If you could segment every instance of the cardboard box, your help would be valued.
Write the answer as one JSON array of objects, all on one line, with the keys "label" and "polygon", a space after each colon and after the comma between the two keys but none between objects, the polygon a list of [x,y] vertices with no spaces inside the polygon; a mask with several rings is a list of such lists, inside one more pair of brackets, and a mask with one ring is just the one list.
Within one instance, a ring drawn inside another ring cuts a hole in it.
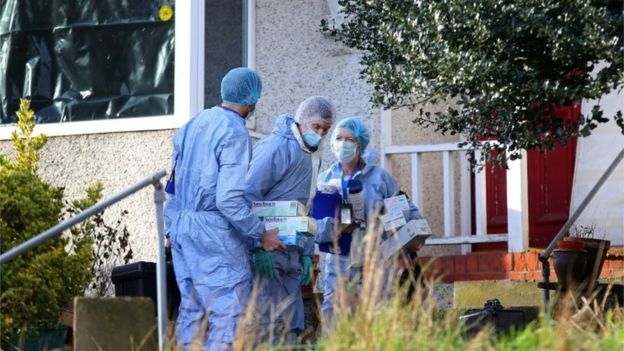
[{"label": "cardboard box", "polygon": [[410,208],[409,203],[405,195],[398,195],[400,196],[395,196],[385,199],[384,200],[384,205],[387,213],[400,212],[408,212],[409,214]]},{"label": "cardboard box", "polygon": [[316,231],[316,222],[308,217],[267,217],[263,218],[266,229],[279,228],[278,238],[288,246],[295,246],[304,247],[307,236],[315,235]]},{"label": "cardboard box", "polygon": [[404,215],[403,211],[395,211],[382,216],[384,225],[384,230],[388,232],[396,230],[407,223]]},{"label": "cardboard box", "polygon": [[281,232],[281,230],[278,234],[278,239],[283,242],[286,246],[296,246],[301,248],[305,248],[306,238],[306,236],[301,233],[295,232]]},{"label": "cardboard box", "polygon": [[404,247],[407,247],[418,243],[422,245],[428,237],[432,235],[430,227],[428,223],[425,219],[420,219],[418,220],[412,220],[399,229],[397,233],[389,237],[381,243],[381,249],[383,258],[387,260],[391,258]]},{"label": "cardboard box", "polygon": [[259,217],[285,217],[306,216],[304,205],[297,201],[253,201],[252,204],[252,209],[253,213]]}]

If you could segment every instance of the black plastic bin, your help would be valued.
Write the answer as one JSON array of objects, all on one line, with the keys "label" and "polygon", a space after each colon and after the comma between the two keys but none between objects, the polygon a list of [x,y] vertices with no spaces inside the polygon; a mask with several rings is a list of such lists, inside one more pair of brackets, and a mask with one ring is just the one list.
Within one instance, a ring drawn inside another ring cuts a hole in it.
[{"label": "black plastic bin", "polygon": [[[115,286],[115,296],[133,296],[148,297],[152,298],[155,308],[157,304],[156,273],[156,263],[152,262],[139,261],[125,265],[114,267],[110,278]],[[175,318],[180,301],[180,294],[176,283],[172,264],[168,262],[166,267],[167,281],[167,303],[168,317],[171,319]]]}]

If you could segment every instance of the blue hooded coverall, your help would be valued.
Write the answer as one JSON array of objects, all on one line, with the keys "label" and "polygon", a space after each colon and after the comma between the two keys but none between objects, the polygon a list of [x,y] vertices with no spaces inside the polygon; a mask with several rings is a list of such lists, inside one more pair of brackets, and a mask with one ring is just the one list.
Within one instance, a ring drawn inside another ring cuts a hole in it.
[{"label": "blue hooded coverall", "polygon": [[[340,131],[345,131],[354,136],[357,142],[359,157],[365,164],[362,170],[358,170],[348,178],[362,183],[364,199],[364,223],[368,223],[370,214],[376,215],[383,206],[384,199],[397,195],[400,189],[396,180],[384,169],[375,165],[377,160],[376,153],[367,147],[370,141],[370,133],[365,123],[359,117],[349,117],[339,121],[334,130],[331,137],[332,149]],[[328,330],[328,326],[333,323],[333,310],[336,298],[338,279],[339,275],[346,280],[352,277],[348,269],[351,263],[350,257],[328,253],[325,259],[325,264],[322,271],[324,282],[324,296],[322,304],[323,324],[324,330]],[[340,184],[344,177],[343,171],[340,163],[335,163],[318,177],[319,189],[329,184],[342,194],[343,189]],[[334,233],[334,219],[329,217],[319,222],[316,242],[321,243],[334,241],[339,233]],[[408,220],[423,218],[410,200],[409,202],[410,212]],[[362,229],[354,229],[359,232],[358,236],[362,235]],[[392,267],[383,268],[387,273]]]},{"label": "blue hooded coverall", "polygon": [[[284,115],[277,120],[272,134],[259,141],[254,147],[253,156],[247,178],[246,193],[250,201],[268,201],[293,200],[305,205],[310,197],[310,190],[313,172],[312,154],[293,133],[294,116]],[[268,278],[258,273],[254,275],[259,289],[256,304],[256,317],[260,328],[258,337],[263,343],[267,341],[269,331],[273,332],[275,339],[285,335],[287,341],[292,342],[298,333],[304,329],[304,309],[301,288],[302,275],[300,259],[302,255],[312,256],[314,252],[314,238],[308,238],[305,249],[290,245],[286,250],[270,253],[273,259],[273,278]]]},{"label": "blue hooded coverall", "polygon": [[[362,159],[367,163],[361,171],[354,174],[352,179],[360,181],[363,187],[365,211],[365,222],[368,223],[368,215],[377,213],[382,208],[384,199],[397,195],[400,190],[396,179],[384,169],[374,164],[374,157],[367,158],[366,152]],[[323,301],[321,307],[324,327],[333,323],[334,305],[336,297],[337,281],[339,275],[345,279],[349,279],[348,269],[350,262],[349,256],[337,255],[327,252],[322,272],[324,279],[324,286]],[[318,178],[318,184],[334,182],[339,185],[344,173],[339,163],[334,163],[330,168],[320,174]],[[328,218],[323,221],[319,221],[318,232],[316,238],[316,242],[331,242],[338,233],[333,233],[333,218]],[[423,218],[410,200],[410,211],[409,220]],[[376,155],[372,152],[368,155]],[[340,128],[340,123],[336,128]]]},{"label": "blue hooded coverall", "polygon": [[176,327],[177,339],[188,349],[196,335],[206,332],[199,327],[203,319],[207,320],[209,330],[203,342],[204,349],[219,350],[231,348],[238,320],[245,308],[252,288],[252,276],[249,255],[250,241],[259,240],[266,228],[257,216],[253,215],[250,205],[245,196],[245,181],[252,153],[250,138],[243,118],[233,110],[220,107],[214,107],[204,111],[192,119],[174,135],[175,185],[175,195],[170,197],[165,210],[165,224],[171,240],[174,268],[181,295],[181,302]]}]

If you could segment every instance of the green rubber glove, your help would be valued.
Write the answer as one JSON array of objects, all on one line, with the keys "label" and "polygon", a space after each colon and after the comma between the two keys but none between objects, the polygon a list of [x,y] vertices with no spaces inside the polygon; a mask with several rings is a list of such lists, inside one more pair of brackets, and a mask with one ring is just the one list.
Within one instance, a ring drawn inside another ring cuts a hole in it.
[{"label": "green rubber glove", "polygon": [[273,260],[272,255],[268,252],[264,250],[256,250],[253,254],[252,258],[255,268],[259,274],[264,276],[269,279],[273,279]]},{"label": "green rubber glove", "polygon": [[310,256],[303,256],[300,258],[300,262],[302,266],[302,275],[301,286],[305,286],[309,284],[311,280],[313,272],[312,264],[312,260]]}]

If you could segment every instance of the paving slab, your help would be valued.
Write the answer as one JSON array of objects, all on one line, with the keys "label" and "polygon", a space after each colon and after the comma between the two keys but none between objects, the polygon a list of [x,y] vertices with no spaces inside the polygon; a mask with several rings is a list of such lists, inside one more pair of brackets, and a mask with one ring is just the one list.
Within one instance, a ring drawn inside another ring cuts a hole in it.
[{"label": "paving slab", "polygon": [[151,298],[136,297],[96,298],[78,297],[74,300],[74,351],[90,351],[94,350],[107,351],[117,351],[121,350],[144,351],[157,350],[157,324],[154,315],[154,306]]}]

